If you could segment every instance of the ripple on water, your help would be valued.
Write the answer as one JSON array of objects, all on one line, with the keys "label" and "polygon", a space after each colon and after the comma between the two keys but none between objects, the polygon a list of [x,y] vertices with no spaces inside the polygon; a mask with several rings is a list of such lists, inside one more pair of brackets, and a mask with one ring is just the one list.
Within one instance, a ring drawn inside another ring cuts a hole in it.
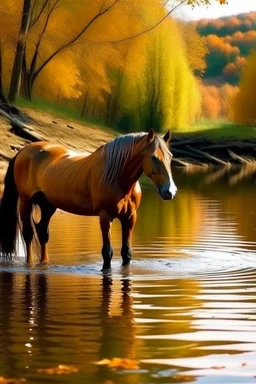
[{"label": "ripple on water", "polygon": [[[122,384],[159,384],[174,382],[221,383],[254,383],[256,374],[256,298],[255,244],[251,229],[255,227],[253,215],[248,218],[245,210],[237,211],[247,200],[242,194],[241,200],[218,199],[206,197],[181,188],[179,196],[169,206],[155,198],[148,189],[145,194],[134,236],[134,258],[129,268],[121,268],[120,247],[120,227],[114,223],[113,232],[114,257],[111,271],[101,273],[102,262],[100,254],[101,242],[98,219],[77,217],[63,214],[55,216],[51,228],[52,239],[49,247],[52,264],[42,267],[35,264],[31,269],[25,266],[23,256],[12,263],[0,263],[0,375],[11,376],[15,373],[31,382],[43,384],[49,380],[58,381],[59,377],[48,378],[37,373],[38,368],[55,367],[59,364],[72,364],[78,366],[80,372],[63,377],[64,383],[119,383],[122,378]],[[114,357],[123,357],[140,360],[141,369],[134,372],[117,371],[93,365],[95,361]]]}]

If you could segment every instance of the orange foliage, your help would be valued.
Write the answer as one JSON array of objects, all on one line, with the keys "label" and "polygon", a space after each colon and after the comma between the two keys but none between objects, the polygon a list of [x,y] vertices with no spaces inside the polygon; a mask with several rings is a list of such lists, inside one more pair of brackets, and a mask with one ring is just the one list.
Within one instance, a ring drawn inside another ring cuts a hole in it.
[{"label": "orange foliage", "polygon": [[99,365],[105,365],[111,368],[115,369],[119,368],[124,369],[135,370],[139,369],[139,363],[137,360],[133,360],[124,358],[114,358],[110,359],[104,359],[99,361],[94,364]]},{"label": "orange foliage", "polygon": [[234,116],[234,121],[238,123],[252,125],[256,125],[256,52],[253,52],[249,57],[243,69],[240,84],[240,88],[238,93],[234,100],[233,104]]},{"label": "orange foliage", "polygon": [[235,32],[232,36],[229,35],[224,38],[224,42],[225,41],[233,45],[242,45],[240,44],[247,46],[252,47],[256,45],[256,30],[252,30],[244,32],[239,31]]},{"label": "orange foliage", "polygon": [[221,86],[211,85],[207,85],[201,84],[202,100],[202,118],[223,119],[229,119],[232,115],[232,102],[238,91],[238,87],[227,84]]},{"label": "orange foliage", "polygon": [[207,67],[205,59],[206,55],[209,51],[206,42],[206,38],[199,34],[194,23],[186,23],[178,22],[178,26],[183,38],[185,45],[185,50],[188,62],[193,72],[197,75],[202,75],[205,71],[206,67]]},{"label": "orange foliage", "polygon": [[207,43],[210,50],[211,51],[215,50],[219,51],[224,55],[230,57],[235,57],[239,55],[240,51],[238,47],[235,47],[230,44],[231,43],[225,42],[224,38],[219,37],[216,35],[212,35],[212,34],[207,36]]},{"label": "orange foliage", "polygon": [[207,27],[208,28],[213,31],[213,30],[220,31],[225,28],[225,29],[233,31],[238,30],[250,29],[251,27],[255,26],[256,22],[256,12],[250,12],[248,13],[235,16],[227,17],[219,19],[202,19],[195,23],[199,29]]},{"label": "orange foliage", "polygon": [[246,62],[246,58],[244,57],[238,56],[235,61],[236,62],[230,63],[229,63],[225,66],[223,70],[223,74],[227,80],[237,79],[240,77],[243,67],[244,66]]}]

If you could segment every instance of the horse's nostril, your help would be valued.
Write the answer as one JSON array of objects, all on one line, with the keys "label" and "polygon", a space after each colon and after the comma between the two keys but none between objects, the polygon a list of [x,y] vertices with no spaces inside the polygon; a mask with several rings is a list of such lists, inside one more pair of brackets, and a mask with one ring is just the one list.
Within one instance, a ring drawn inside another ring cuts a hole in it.
[{"label": "horse's nostril", "polygon": [[165,199],[172,199],[172,193],[168,190],[170,189],[165,189],[164,191],[164,195]]}]

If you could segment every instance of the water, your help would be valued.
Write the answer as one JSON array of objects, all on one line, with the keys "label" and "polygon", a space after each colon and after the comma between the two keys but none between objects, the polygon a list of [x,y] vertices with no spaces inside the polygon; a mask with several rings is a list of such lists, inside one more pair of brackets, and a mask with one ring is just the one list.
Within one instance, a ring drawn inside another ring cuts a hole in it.
[{"label": "water", "polygon": [[[120,227],[118,223],[114,223],[113,234],[114,255],[112,272],[105,275],[101,272],[101,236],[97,218],[85,218],[59,213],[53,218],[51,229],[51,241],[49,246],[51,266],[26,268],[22,258],[11,264],[0,264],[0,376],[26,378],[28,383],[34,383],[143,384],[192,383],[256,383],[256,199],[254,170],[247,168],[230,171],[223,170],[184,174],[181,170],[174,175],[179,191],[173,202],[162,202],[153,188],[144,188],[142,202],[134,235],[134,257],[131,267],[126,269],[121,268],[120,247]],[[137,369],[115,369],[94,364],[102,359],[116,357],[137,360],[139,365]],[[60,365],[74,365],[79,372],[64,375],[48,374],[37,370]]]}]

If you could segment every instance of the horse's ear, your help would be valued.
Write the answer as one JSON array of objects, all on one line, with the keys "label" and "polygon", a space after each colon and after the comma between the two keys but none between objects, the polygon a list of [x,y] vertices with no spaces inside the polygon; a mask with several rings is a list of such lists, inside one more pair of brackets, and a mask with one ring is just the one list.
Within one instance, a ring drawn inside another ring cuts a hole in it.
[{"label": "horse's ear", "polygon": [[153,128],[151,128],[148,133],[147,137],[147,141],[149,144],[152,143],[155,138],[155,132]]},{"label": "horse's ear", "polygon": [[166,143],[169,144],[169,143],[171,139],[171,133],[170,129],[169,129],[166,134],[165,134],[163,138]]}]

